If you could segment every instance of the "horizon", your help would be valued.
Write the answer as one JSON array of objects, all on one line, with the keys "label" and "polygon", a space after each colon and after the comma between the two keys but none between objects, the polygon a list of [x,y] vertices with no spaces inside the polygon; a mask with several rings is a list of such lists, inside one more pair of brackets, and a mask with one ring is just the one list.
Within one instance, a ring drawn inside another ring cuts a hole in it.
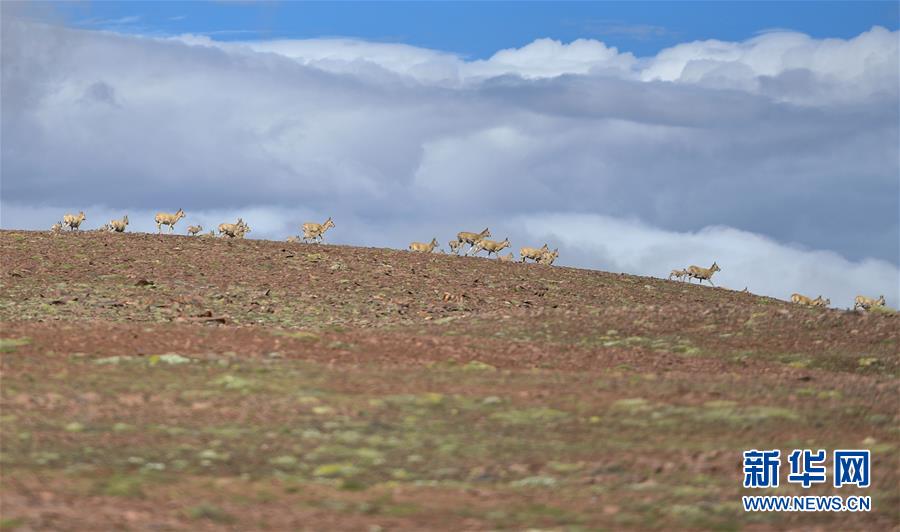
[{"label": "horizon", "polygon": [[[900,196],[897,3],[728,4],[733,20],[720,24],[722,5],[611,4],[515,4],[522,14],[506,25],[509,4],[369,4],[43,3],[30,5],[3,3],[2,228],[47,229],[66,212],[85,210],[90,228],[127,213],[135,230],[153,230],[152,213],[185,208],[188,224],[216,225],[242,216],[254,229],[248,237],[282,240],[304,222],[336,218],[331,243],[398,248],[437,237],[442,247],[455,232],[490,226],[496,235],[510,237],[514,247],[550,242],[561,250],[558,264],[663,277],[673,268],[719,261],[725,285],[786,300],[792,292],[826,295],[836,304],[851,292],[885,296],[894,308],[900,298]],[[468,32],[452,20],[469,21]]]}]

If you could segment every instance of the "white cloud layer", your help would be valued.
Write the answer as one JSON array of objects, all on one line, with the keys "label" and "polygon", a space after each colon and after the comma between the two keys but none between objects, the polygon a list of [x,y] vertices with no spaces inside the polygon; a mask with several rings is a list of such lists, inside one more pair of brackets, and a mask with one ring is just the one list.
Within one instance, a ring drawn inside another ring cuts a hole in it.
[{"label": "white cloud layer", "polygon": [[[397,44],[334,39],[224,43],[197,36],[153,38],[63,28],[25,21],[4,12],[2,32],[2,227],[48,228],[65,211],[90,206],[89,227],[128,212],[135,230],[153,230],[152,213],[184,207],[192,222],[214,225],[241,215],[254,227],[250,237],[285,238],[302,222],[332,216],[338,221],[334,242],[403,247],[411,240],[446,239],[460,229],[479,230],[487,224],[519,246],[540,234],[533,225],[577,219],[580,233],[549,231],[562,248],[561,263],[661,274],[676,266],[721,257],[723,283],[785,298],[793,290],[836,295],[845,290],[883,293],[896,303],[900,200],[898,33],[876,28],[850,40],[815,39],[796,33],[772,32],[738,43],[711,41],[684,43],[643,59],[590,39],[565,43],[544,39],[473,62],[449,53]],[[656,237],[681,242],[677,249],[657,253]],[[620,244],[593,245],[583,234],[596,234]],[[633,235],[633,239],[612,239],[610,231]]]}]

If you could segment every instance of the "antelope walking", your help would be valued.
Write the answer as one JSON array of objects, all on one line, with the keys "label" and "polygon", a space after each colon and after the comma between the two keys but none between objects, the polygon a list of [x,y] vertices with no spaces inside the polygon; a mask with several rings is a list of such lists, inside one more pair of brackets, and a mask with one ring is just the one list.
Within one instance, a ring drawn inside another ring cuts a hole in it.
[{"label": "antelope walking", "polygon": [[187,229],[187,234],[191,236],[194,236],[201,232],[203,229],[202,225],[190,225]]},{"label": "antelope walking", "polygon": [[715,261],[710,268],[704,268],[694,265],[687,267],[688,275],[688,279],[693,278],[699,279],[700,285],[705,280],[711,284],[709,285],[716,286],[712,283],[711,278],[715,272],[722,270]]},{"label": "antelope walking", "polygon": [[409,250],[415,252],[431,253],[438,244],[436,238],[433,238],[431,242],[426,244],[421,242],[412,242],[409,246]]},{"label": "antelope walking", "polygon": [[480,251],[484,250],[488,252],[488,258],[493,253],[499,256],[499,252],[511,245],[507,237],[501,242],[485,239],[476,240],[470,249],[470,254],[477,255]]},{"label": "antelope walking", "polygon": [[498,257],[497,257],[500,262],[511,262],[509,263],[515,262],[515,258],[514,254],[511,252],[506,255],[499,255],[498,253]]},{"label": "antelope walking", "polygon": [[126,228],[129,223],[128,216],[126,215],[121,219],[114,219],[110,221],[108,225],[110,230],[114,232],[124,232]]},{"label": "antelope walking", "polygon": [[159,212],[155,217],[155,221],[158,228],[158,233],[161,233],[161,225],[168,225],[170,228],[170,233],[174,230],[174,226],[181,218],[185,217],[185,212],[181,208],[174,214]]},{"label": "antelope walking", "polygon": [[[791,301],[795,304],[799,304],[809,306],[813,306],[813,299],[807,296],[798,293],[794,293],[791,297]],[[820,295],[818,299],[822,298]]]},{"label": "antelope walking", "polygon": [[864,310],[869,310],[875,306],[886,306],[886,301],[883,295],[876,299],[865,297],[867,296],[858,295],[855,299],[854,310],[860,308]]},{"label": "antelope walking", "polygon": [[331,217],[330,217],[322,224],[309,222],[302,225],[303,237],[303,242],[319,242],[324,243],[324,233],[330,228],[336,227]]},{"label": "antelope walking", "polygon": [[68,227],[72,230],[78,230],[81,224],[86,218],[84,212],[80,211],[78,215],[69,214],[65,214],[63,218],[63,224]]},{"label": "antelope walking", "polygon": [[557,247],[553,252],[545,251],[537,261],[539,264],[548,265],[548,266],[552,265],[554,261],[558,258],[559,252]]},{"label": "antelope walking", "polygon": [[521,259],[520,262],[526,262],[526,259],[531,259],[537,262],[543,255],[543,254],[549,250],[548,245],[545,243],[541,248],[525,247],[520,248],[520,255]]},{"label": "antelope walking", "polygon": [[677,279],[675,280],[685,281],[689,274],[686,269],[676,269],[671,271],[668,279],[670,280]]},{"label": "antelope walking", "polygon": [[237,222],[233,224],[229,223],[223,223],[218,226],[218,231],[220,236],[228,236],[234,238],[240,234],[242,238],[243,232],[249,231],[249,230],[242,218],[238,218]]},{"label": "antelope walking", "polygon": [[[472,246],[474,246],[476,241],[492,236],[488,228],[486,228],[479,233],[468,232],[464,231],[458,233],[456,243],[455,249],[460,251],[463,244],[470,244],[470,251]],[[451,243],[451,249],[455,248]]]}]

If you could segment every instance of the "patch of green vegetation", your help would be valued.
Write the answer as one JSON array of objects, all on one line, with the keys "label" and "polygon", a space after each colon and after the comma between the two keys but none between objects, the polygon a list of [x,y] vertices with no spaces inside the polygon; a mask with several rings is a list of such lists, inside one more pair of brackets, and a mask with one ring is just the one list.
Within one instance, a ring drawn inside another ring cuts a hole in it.
[{"label": "patch of green vegetation", "polygon": [[99,491],[104,495],[118,497],[139,497],[144,495],[143,491],[144,479],[138,475],[131,474],[129,475],[114,475],[102,481],[99,487]]},{"label": "patch of green vegetation", "polygon": [[229,514],[219,507],[211,504],[202,504],[188,508],[186,511],[187,516],[193,519],[204,519],[223,524],[228,524],[236,521],[235,517]]},{"label": "patch of green vegetation", "polygon": [[0,530],[5,531],[11,531],[16,529],[24,525],[27,521],[22,517],[4,517],[0,519]]},{"label": "patch of green vegetation", "polygon": [[531,408],[526,408],[502,411],[491,414],[490,418],[501,423],[509,425],[521,425],[548,424],[558,422],[564,420],[568,417],[567,413],[552,408],[544,407],[533,407]]},{"label": "patch of green vegetation", "polygon": [[30,344],[32,339],[25,337],[20,338],[0,338],[0,353],[7,353],[15,351],[18,347]]}]

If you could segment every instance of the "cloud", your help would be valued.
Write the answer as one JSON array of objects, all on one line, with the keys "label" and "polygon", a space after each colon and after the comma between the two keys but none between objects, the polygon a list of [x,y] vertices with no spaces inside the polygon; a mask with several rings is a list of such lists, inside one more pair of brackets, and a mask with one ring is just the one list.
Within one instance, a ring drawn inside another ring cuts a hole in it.
[{"label": "cloud", "polygon": [[[599,220],[637,220],[666,232],[690,235],[711,226],[734,228],[726,235],[741,243],[748,234],[845,257],[851,266],[872,259],[898,265],[900,199],[898,76],[884,64],[897,55],[897,33],[877,28],[848,40],[819,40],[797,34],[768,33],[740,43],[687,42],[643,59],[590,39],[564,43],[545,39],[474,62],[452,54],[399,44],[333,39],[223,43],[202,35],[153,38],[42,25],[4,16],[2,20],[2,227],[48,228],[64,211],[90,207],[88,226],[127,213],[137,229],[157,211],[186,208],[192,223],[217,224],[241,215],[254,228],[250,236],[283,239],[303,222],[335,216],[334,242],[399,247],[490,225],[520,245],[533,236],[511,220],[538,219],[544,213],[594,215]],[[610,263],[604,254],[583,255],[567,243],[559,262],[599,267]],[[838,284],[859,283],[824,275],[816,292],[836,293]],[[684,247],[692,255],[662,268],[704,261],[705,247]],[[758,291],[783,287],[760,277]],[[792,257],[776,254],[782,268]]]}]

